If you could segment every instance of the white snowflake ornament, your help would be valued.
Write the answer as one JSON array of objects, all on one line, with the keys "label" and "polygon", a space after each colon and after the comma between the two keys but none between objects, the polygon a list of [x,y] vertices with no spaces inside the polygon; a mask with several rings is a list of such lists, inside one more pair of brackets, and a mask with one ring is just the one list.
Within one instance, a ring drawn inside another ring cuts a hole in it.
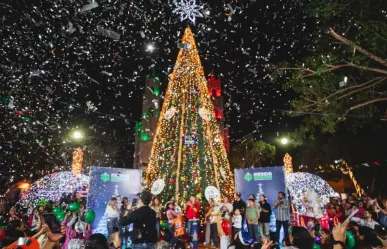
[{"label": "white snowflake ornament", "polygon": [[203,8],[202,7],[196,4],[196,0],[179,0],[181,1],[174,0],[173,2],[175,6],[175,8],[172,12],[172,13],[181,15],[180,16],[180,20],[182,21],[188,19],[195,25],[196,17],[203,17],[202,13],[199,11]]},{"label": "white snowflake ornament", "polygon": [[164,115],[164,119],[167,120],[171,119],[175,114],[177,111],[178,110],[174,107],[169,108],[167,111],[166,111]]}]

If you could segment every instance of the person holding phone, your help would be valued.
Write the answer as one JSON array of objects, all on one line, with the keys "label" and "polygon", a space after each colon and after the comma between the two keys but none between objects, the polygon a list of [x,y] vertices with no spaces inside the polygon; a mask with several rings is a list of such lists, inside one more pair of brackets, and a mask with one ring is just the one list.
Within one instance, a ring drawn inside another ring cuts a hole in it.
[{"label": "person holding phone", "polygon": [[118,225],[118,221],[120,214],[120,210],[117,206],[117,199],[114,197],[113,196],[109,202],[108,203],[105,212],[108,218],[107,227],[108,232],[108,236],[113,232],[113,228],[115,227],[119,227]]},{"label": "person holding phone", "polygon": [[157,235],[156,224],[157,220],[155,211],[149,207],[150,203],[152,199],[152,194],[147,191],[143,191],[140,196],[140,200],[138,200],[139,207],[133,211],[132,205],[134,207],[135,203],[128,205],[124,217],[120,218],[120,223],[122,226],[126,226],[133,223],[133,235],[132,237],[133,249],[154,249],[154,245],[157,241]]}]

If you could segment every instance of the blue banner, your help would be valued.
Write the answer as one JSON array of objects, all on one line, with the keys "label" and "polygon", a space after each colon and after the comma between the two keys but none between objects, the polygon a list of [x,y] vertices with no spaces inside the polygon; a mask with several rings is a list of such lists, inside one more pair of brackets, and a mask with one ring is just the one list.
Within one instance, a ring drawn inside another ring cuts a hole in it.
[{"label": "blue banner", "polygon": [[275,167],[261,167],[257,168],[237,169],[234,170],[235,178],[235,191],[240,192],[242,196],[242,200],[247,201],[250,194],[254,194],[258,200],[259,196],[261,193],[265,195],[272,209],[272,213],[270,226],[270,230],[273,231],[275,230],[275,216],[274,203],[278,196],[278,192],[282,191],[282,192],[286,193],[285,171],[283,166],[279,166]]},{"label": "blue banner", "polygon": [[113,196],[117,198],[117,204],[119,208],[121,205],[121,201],[123,197],[129,197],[129,204],[135,196],[137,199],[137,194],[142,191],[141,182],[142,171],[140,170],[118,168],[98,167],[93,166],[90,170],[89,191],[87,201],[87,208],[96,212],[96,216],[92,224],[93,233],[98,233],[107,234],[107,217],[105,214],[107,204]]}]

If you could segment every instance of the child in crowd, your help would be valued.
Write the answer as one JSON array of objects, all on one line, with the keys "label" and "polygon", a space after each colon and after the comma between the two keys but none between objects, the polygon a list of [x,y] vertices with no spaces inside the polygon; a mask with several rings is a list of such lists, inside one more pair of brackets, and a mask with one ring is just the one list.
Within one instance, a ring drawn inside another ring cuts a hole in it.
[{"label": "child in crowd", "polygon": [[241,230],[242,226],[242,217],[239,209],[235,209],[234,214],[232,218],[233,224],[233,240],[235,240],[237,235]]},{"label": "child in crowd", "polygon": [[174,232],[173,241],[171,244],[172,247],[174,247],[177,241],[183,237],[184,235],[184,220],[182,214],[182,212],[180,208],[177,208],[176,213],[177,217],[176,218],[172,220],[172,225],[174,229]]}]

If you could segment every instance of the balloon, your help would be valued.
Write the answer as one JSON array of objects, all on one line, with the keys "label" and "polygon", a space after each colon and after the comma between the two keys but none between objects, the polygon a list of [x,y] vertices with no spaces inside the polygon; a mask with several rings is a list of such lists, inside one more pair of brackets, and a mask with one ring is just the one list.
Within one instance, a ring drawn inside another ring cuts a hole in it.
[{"label": "balloon", "polygon": [[0,232],[0,241],[3,241],[5,237],[5,234],[6,230],[5,229],[1,229]]},{"label": "balloon", "polygon": [[85,221],[90,224],[92,223],[95,218],[95,212],[93,210],[89,210],[85,212]]},{"label": "balloon", "polygon": [[223,231],[227,237],[231,232],[231,228],[232,228],[230,221],[226,219],[224,219],[221,224],[221,226],[223,230]]},{"label": "balloon", "polygon": [[355,239],[352,233],[348,231],[346,233],[347,249],[351,249],[355,247]]},{"label": "balloon", "polygon": [[168,229],[169,225],[167,221],[163,220],[161,223],[161,228],[166,229]]},{"label": "balloon", "polygon": [[71,239],[68,245],[68,249],[82,249],[84,245],[83,244],[81,240],[77,239]]},{"label": "balloon", "polygon": [[53,213],[55,216],[60,213],[64,211],[59,207],[55,207],[53,210]]},{"label": "balloon", "polygon": [[76,212],[80,210],[80,204],[75,202],[76,203],[73,203],[69,204],[67,209],[72,212]]},{"label": "balloon", "polygon": [[74,228],[76,229],[74,230],[78,233],[82,233],[86,232],[87,224],[86,222],[81,221],[77,221]]},{"label": "balloon", "polygon": [[60,212],[60,213],[56,215],[57,220],[60,222],[62,222],[66,216],[67,215],[63,212]]},{"label": "balloon", "polygon": [[47,200],[43,199],[42,199],[35,205],[38,207],[42,206],[46,206],[47,204]]},{"label": "balloon", "polygon": [[313,245],[313,249],[321,249],[320,245],[319,245],[315,243]]}]

